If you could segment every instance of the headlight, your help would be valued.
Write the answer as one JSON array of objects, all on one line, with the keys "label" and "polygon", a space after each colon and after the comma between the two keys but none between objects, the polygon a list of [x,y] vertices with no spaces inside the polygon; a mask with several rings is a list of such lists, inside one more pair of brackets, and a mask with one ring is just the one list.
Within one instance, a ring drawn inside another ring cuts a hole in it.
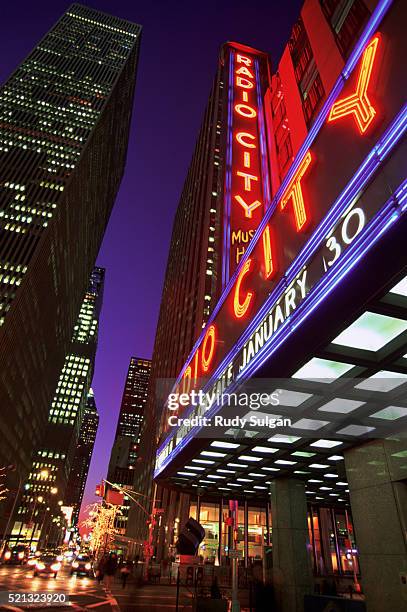
[{"label": "headlight", "polygon": [[45,569],[45,564],[41,562],[37,562],[36,567],[36,569],[41,570]]},{"label": "headlight", "polygon": [[34,559],[29,559],[28,561],[28,565],[31,566],[32,566],[36,564],[36,560]]},{"label": "headlight", "polygon": [[51,570],[55,572],[59,571],[60,567],[61,567],[60,563],[55,563],[51,565]]},{"label": "headlight", "polygon": [[72,567],[74,568],[78,568],[79,565],[78,562],[77,563],[76,561],[72,563]]},{"label": "headlight", "polygon": [[86,563],[85,568],[85,569],[89,570],[91,569],[91,565],[90,563]]},{"label": "headlight", "polygon": [[24,557],[24,553],[23,552],[19,552],[18,554],[18,558],[21,559],[25,558]]},{"label": "headlight", "polygon": [[11,552],[9,551],[7,551],[4,555],[5,560],[9,560],[11,557]]},{"label": "headlight", "polygon": [[41,555],[41,552],[40,551],[36,551],[35,554],[36,558],[37,557]]}]

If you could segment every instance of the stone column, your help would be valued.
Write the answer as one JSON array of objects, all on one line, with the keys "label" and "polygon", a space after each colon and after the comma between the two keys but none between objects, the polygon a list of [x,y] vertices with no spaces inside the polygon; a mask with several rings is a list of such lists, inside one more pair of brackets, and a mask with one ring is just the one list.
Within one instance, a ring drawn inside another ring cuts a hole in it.
[{"label": "stone column", "polygon": [[273,556],[273,581],[280,612],[302,612],[304,608],[304,595],[313,592],[313,582],[310,559],[310,549],[307,522],[307,508],[305,490],[305,484],[298,480],[287,478],[272,480],[271,487],[272,536]]},{"label": "stone column", "polygon": [[407,544],[406,540],[407,514],[407,440],[382,440],[369,442],[344,452],[346,471],[349,485],[352,515],[355,529],[356,543],[360,553],[361,582],[366,598],[368,612],[399,611],[407,609]]}]

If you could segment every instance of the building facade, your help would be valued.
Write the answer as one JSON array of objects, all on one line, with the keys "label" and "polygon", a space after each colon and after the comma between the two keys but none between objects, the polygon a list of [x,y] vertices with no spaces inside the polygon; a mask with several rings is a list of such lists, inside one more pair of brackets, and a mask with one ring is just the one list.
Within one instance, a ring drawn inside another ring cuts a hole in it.
[{"label": "building facade", "polygon": [[73,508],[72,517],[72,525],[77,526],[81,506],[95,443],[99,422],[99,417],[94,396],[92,389],[89,390],[83,417],[79,432],[79,436],[69,475],[65,496],[66,500],[65,505]]},{"label": "building facade", "polygon": [[[32,451],[39,446],[58,377],[71,340],[72,332],[124,170],[141,31],[139,26],[74,3],[10,77],[0,90],[0,228],[1,303],[0,326],[0,403],[3,408],[0,417],[0,465],[9,465],[9,457],[13,457],[14,469],[9,475],[8,489],[15,491],[30,471]],[[2,532],[10,508],[2,503]]]},{"label": "building facade", "polygon": [[[407,557],[402,518],[406,512],[406,414],[407,295],[406,286],[407,262],[403,246],[406,229],[405,137],[406,117],[401,59],[405,53],[405,39],[401,25],[406,16],[403,2],[356,0],[352,2],[306,0],[265,95],[254,97],[258,76],[255,51],[237,46],[227,60],[228,76],[224,81],[229,112],[220,149],[225,152],[221,198],[221,227],[233,237],[233,205],[251,221],[250,213],[263,208],[261,221],[232,270],[233,240],[221,242],[222,293],[170,390],[175,394],[190,392],[190,405],[178,404],[176,412],[164,402],[160,413],[161,435],[154,472],[155,483],[173,502],[160,493],[153,507],[162,505],[163,513],[157,516],[154,542],[156,555],[172,553],[178,530],[191,514],[207,529],[198,553],[216,565],[231,566],[238,555],[243,574],[260,560],[275,580],[277,604],[286,611],[313,609],[312,596],[325,577],[335,577],[341,590],[363,588],[369,612],[403,608]],[[251,408],[232,395],[245,391],[270,394],[269,401]],[[193,402],[192,390],[208,393],[199,403]],[[387,516],[385,537],[380,537],[383,516]],[[260,123],[264,111],[266,138]]]},{"label": "building facade", "polygon": [[[59,505],[63,508],[72,506],[69,523],[79,515],[79,499],[78,495],[85,483],[75,474],[75,462],[83,428],[90,426],[89,417],[94,423],[96,411],[93,396],[89,400],[97,347],[99,319],[103,300],[105,269],[95,266],[91,275],[88,288],[82,303],[78,319],[74,329],[69,351],[66,356],[49,412],[45,434],[41,445],[34,453],[32,466],[15,519],[11,535],[12,540],[26,543],[33,547],[43,544]],[[72,486],[80,487],[76,496]],[[91,455],[93,448],[93,442],[91,448],[87,445]],[[38,503],[38,497],[42,497],[42,502]],[[86,430],[85,435],[93,435]],[[85,481],[89,463],[86,468]]]},{"label": "building facade", "polygon": [[[131,357],[125,383],[114,442],[112,448],[108,471],[107,480],[132,492],[135,470],[139,454],[139,447],[141,439],[141,430],[146,411],[151,369],[151,360],[137,357]],[[121,508],[121,513],[116,520],[116,527],[121,534],[125,533],[130,505],[129,498],[125,496],[124,503]],[[105,490],[106,496],[111,487],[108,483]]]}]

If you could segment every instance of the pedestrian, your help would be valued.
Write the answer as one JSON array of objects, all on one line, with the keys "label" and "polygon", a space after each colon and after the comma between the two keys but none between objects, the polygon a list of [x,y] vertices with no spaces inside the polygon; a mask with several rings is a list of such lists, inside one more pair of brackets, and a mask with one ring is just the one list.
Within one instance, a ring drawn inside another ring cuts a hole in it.
[{"label": "pedestrian", "polygon": [[111,589],[112,582],[117,570],[118,562],[116,553],[112,552],[106,562],[104,569],[106,580],[105,579],[106,589],[110,591]]},{"label": "pedestrian", "polygon": [[121,569],[120,568],[120,573],[122,584],[122,585],[123,590],[126,586],[127,580],[131,572],[131,565],[130,561],[127,560],[127,561],[123,563]]},{"label": "pedestrian", "polygon": [[107,555],[103,555],[100,560],[98,564],[97,570],[97,574],[96,574],[99,585],[103,580],[105,571],[105,567],[107,560]]}]

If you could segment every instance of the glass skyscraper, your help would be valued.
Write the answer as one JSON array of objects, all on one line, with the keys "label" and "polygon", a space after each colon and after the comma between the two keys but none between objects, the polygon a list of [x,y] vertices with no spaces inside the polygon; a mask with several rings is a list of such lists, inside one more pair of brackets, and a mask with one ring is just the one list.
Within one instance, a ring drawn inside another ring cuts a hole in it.
[{"label": "glass skyscraper", "polygon": [[[9,465],[11,456],[17,469],[9,475],[8,489],[15,490],[19,479],[24,479],[30,470],[32,451],[40,445],[55,387],[69,349],[72,333],[125,167],[126,156],[141,32],[140,26],[74,3],[62,16],[0,89],[0,367],[2,374],[0,380],[0,465]],[[63,414],[55,396],[51,419],[71,422],[74,404]],[[78,377],[86,377],[86,357],[81,357],[73,363],[65,363],[65,370],[76,368]]]},{"label": "glass skyscraper", "polygon": [[[56,513],[58,501],[62,501],[64,506],[72,505],[75,519],[77,516],[82,495],[75,495],[71,480],[81,486],[82,494],[87,474],[82,474],[83,486],[75,474],[75,459],[84,426],[87,427],[90,414],[97,416],[95,403],[90,400],[90,391],[93,375],[98,335],[98,321],[102,305],[105,270],[96,266],[91,275],[89,283],[73,333],[71,344],[59,377],[55,393],[51,404],[44,438],[39,448],[35,451],[31,468],[12,533],[12,538],[31,543],[39,542],[40,537],[44,543],[44,528]],[[38,496],[43,497],[43,502],[37,504]],[[48,513],[43,509],[50,506]],[[71,484],[68,488],[68,478]]]},{"label": "glass skyscraper", "polygon": [[98,428],[99,421],[99,417],[94,396],[92,389],[90,389],[88,395],[77,444],[69,476],[66,492],[66,505],[73,507],[73,523],[77,524],[90,464],[92,456]]}]

